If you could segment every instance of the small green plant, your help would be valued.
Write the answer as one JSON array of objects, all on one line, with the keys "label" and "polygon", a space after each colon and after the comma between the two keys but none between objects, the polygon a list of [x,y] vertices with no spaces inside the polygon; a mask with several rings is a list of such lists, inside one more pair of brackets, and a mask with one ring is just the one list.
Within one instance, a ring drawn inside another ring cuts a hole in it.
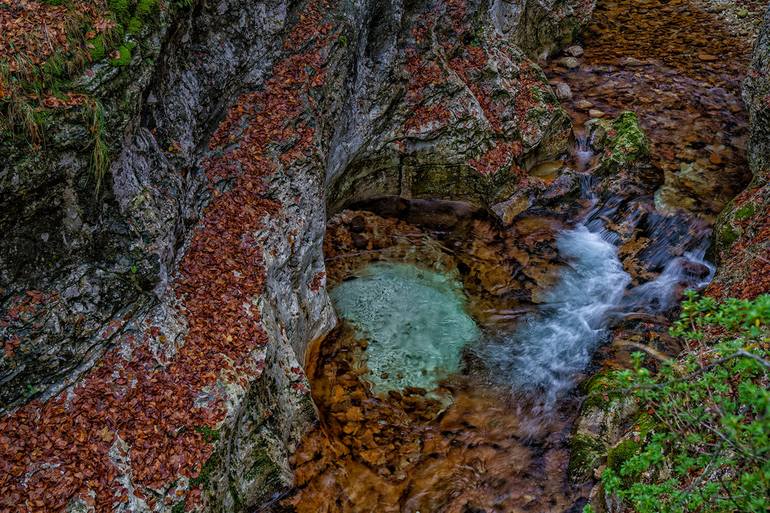
[{"label": "small green plant", "polygon": [[24,97],[18,96],[11,96],[6,105],[7,113],[11,127],[19,130],[28,137],[31,142],[36,143],[41,142],[42,134],[36,121],[35,112],[35,104]]},{"label": "small green plant", "polygon": [[205,425],[203,426],[198,426],[194,429],[203,435],[204,438],[207,443],[214,443],[218,441],[220,437],[220,434],[218,430]]},{"label": "small green plant", "polygon": [[105,139],[105,123],[104,108],[99,100],[93,99],[90,106],[89,119],[87,119],[88,124],[92,137],[92,170],[95,182],[95,193],[99,192],[105,175],[108,169],[110,160],[109,149]]},{"label": "small green plant", "polygon": [[639,513],[674,513],[697,512],[722,513],[766,513],[770,508],[770,364],[768,357],[770,313],[770,295],[762,295],[753,300],[729,299],[723,302],[689,293],[671,333],[687,342],[688,350],[681,358],[663,363],[655,374],[642,366],[643,354],[634,354],[634,369],[616,372],[616,389],[610,393],[634,395],[652,422],[640,443],[626,443],[603,473],[602,480],[606,492],[616,495]]}]

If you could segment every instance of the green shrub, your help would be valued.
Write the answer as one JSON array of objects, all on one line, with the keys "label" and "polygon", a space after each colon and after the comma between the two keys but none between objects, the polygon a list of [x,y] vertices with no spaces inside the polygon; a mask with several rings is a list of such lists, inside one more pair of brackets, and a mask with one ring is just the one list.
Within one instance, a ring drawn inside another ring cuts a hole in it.
[{"label": "green shrub", "polygon": [[770,363],[768,359],[770,312],[770,295],[762,295],[751,301],[734,299],[718,302],[711,298],[697,298],[692,292],[683,304],[681,316],[671,331],[672,335],[682,338],[690,348],[681,358],[664,363],[656,374],[641,366],[642,354],[636,353],[634,369],[616,372],[617,387],[612,394],[634,394],[652,420],[641,444],[637,447],[630,444],[609,457],[602,479],[606,492],[615,494],[639,513],[673,513],[696,512],[723,513],[766,513],[770,508]]}]

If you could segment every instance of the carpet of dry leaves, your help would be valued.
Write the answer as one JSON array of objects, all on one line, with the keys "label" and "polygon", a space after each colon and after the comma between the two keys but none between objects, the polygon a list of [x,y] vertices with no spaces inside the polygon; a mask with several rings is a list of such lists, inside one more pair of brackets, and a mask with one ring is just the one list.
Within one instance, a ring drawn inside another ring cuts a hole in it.
[{"label": "carpet of dry leaves", "polygon": [[247,305],[263,291],[264,275],[260,246],[254,240],[266,217],[274,214],[282,206],[264,197],[263,177],[276,169],[276,158],[285,165],[312,152],[314,131],[308,122],[296,120],[308,109],[308,91],[323,84],[321,48],[332,26],[323,22],[324,6],[320,3],[302,15],[286,44],[287,58],[275,65],[273,76],[261,91],[241,97],[213,138],[212,149],[239,143],[232,150],[207,162],[207,172],[213,184],[226,177],[235,181],[228,191],[214,194],[183,261],[175,289],[190,329],[183,343],[170,358],[157,354],[150,347],[169,344],[159,327],[148,325],[143,337],[122,340],[124,348],[110,351],[76,386],[43,404],[36,400],[0,419],[0,512],[61,511],[75,497],[103,512],[129,500],[126,475],[134,488],[132,493],[152,507],[160,500],[170,505],[185,497],[188,510],[201,501],[201,489],[188,490],[170,485],[181,476],[196,477],[213,449],[199,428],[219,426],[227,413],[216,383],[237,380],[242,386],[259,377],[264,363],[251,358],[252,351],[268,342],[256,311]]}]

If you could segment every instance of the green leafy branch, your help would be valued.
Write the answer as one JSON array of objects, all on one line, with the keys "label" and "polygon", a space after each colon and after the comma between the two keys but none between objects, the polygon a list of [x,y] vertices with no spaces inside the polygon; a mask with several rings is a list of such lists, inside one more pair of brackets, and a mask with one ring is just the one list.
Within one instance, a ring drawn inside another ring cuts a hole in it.
[{"label": "green leafy branch", "polygon": [[644,354],[635,352],[633,369],[616,372],[610,381],[613,385],[610,394],[632,394],[642,407],[642,415],[652,420],[651,426],[622,461],[609,465],[602,475],[602,482],[606,493],[615,495],[639,513],[731,512],[752,513],[766,512],[770,507],[770,362],[768,358],[770,311],[770,295],[762,295],[751,301],[734,299],[719,302],[690,293],[671,332],[688,343],[689,350],[680,358],[662,362],[656,374],[642,366]]}]

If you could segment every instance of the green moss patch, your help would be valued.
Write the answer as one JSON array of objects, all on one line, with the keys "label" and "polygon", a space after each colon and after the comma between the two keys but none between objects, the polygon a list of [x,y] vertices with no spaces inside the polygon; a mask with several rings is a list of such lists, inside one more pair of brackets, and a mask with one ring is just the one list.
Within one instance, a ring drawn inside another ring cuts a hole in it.
[{"label": "green moss patch", "polygon": [[576,482],[586,481],[592,476],[593,472],[598,466],[605,451],[605,447],[602,442],[590,436],[581,434],[575,434],[570,441],[570,459],[568,467],[568,473],[571,479]]},{"label": "green moss patch", "polygon": [[720,250],[727,250],[737,240],[740,235],[740,231],[735,228],[728,223],[725,223],[719,231],[717,238],[717,244]]},{"label": "green moss patch", "polygon": [[744,205],[737,210],[734,215],[736,220],[745,220],[751,217],[755,214],[755,208],[753,204],[749,203]]},{"label": "green moss patch", "polygon": [[204,439],[207,443],[214,443],[218,441],[220,437],[220,433],[219,430],[211,428],[207,426],[199,426],[194,429],[203,435]]},{"label": "green moss patch", "polygon": [[136,46],[132,43],[128,43],[119,47],[117,51],[117,56],[111,59],[111,64],[115,66],[126,66],[131,63],[132,53],[132,49]]},{"label": "green moss patch", "polygon": [[601,158],[602,167],[607,171],[615,171],[628,166],[632,163],[650,154],[650,147],[648,139],[639,124],[638,118],[635,113],[627,111],[620,114],[614,121],[601,121],[600,126],[606,131],[606,144],[604,153]]},{"label": "green moss patch", "polygon": [[630,439],[622,441],[616,446],[607,452],[607,467],[617,472],[619,472],[624,463],[639,452],[641,446],[640,443]]},{"label": "green moss patch", "polygon": [[199,487],[205,489],[209,487],[212,473],[218,468],[221,462],[219,454],[215,452],[204,464],[200,472],[196,477],[191,479],[190,482],[191,487]]}]

